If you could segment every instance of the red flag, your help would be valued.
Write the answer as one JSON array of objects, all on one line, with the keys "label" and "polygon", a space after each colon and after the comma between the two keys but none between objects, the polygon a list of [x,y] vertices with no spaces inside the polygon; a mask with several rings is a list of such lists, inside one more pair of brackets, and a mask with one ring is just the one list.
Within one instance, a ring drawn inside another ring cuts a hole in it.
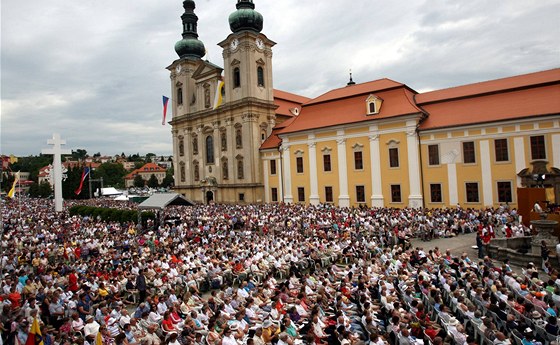
[{"label": "red flag", "polygon": [[166,115],[167,111],[167,107],[169,99],[168,97],[164,96],[162,96],[163,102],[163,114],[162,125],[165,125]]},{"label": "red flag", "polygon": [[83,184],[86,178],[90,172],[90,168],[89,167],[85,167],[81,178],[79,187],[75,190],[75,194],[78,195],[81,193],[83,186]]}]

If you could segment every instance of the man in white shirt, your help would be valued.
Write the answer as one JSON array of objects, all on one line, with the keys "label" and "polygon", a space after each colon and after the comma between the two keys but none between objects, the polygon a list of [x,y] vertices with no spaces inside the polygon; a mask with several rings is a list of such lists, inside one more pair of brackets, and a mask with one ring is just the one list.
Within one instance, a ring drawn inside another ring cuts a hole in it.
[{"label": "man in white shirt", "polygon": [[94,319],[92,315],[88,315],[86,318],[86,324],[83,329],[84,331],[84,336],[87,337],[90,335],[96,336],[99,330],[100,326]]}]

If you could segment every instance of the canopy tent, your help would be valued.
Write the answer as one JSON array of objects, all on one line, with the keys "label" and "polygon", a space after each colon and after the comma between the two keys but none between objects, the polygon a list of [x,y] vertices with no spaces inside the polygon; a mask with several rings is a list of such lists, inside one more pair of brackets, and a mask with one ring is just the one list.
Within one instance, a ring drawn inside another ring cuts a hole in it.
[{"label": "canopy tent", "polygon": [[128,201],[129,199],[129,197],[128,196],[123,194],[123,195],[118,196],[112,200],[119,201]]},{"label": "canopy tent", "polygon": [[178,205],[193,206],[194,204],[193,202],[185,198],[181,195],[176,193],[158,193],[154,194],[137,206],[140,209],[163,209],[170,205]]},{"label": "canopy tent", "polygon": [[112,187],[107,187],[109,188],[102,188],[101,190],[102,196],[109,196],[122,195],[123,193],[122,191],[118,191],[118,190]]}]

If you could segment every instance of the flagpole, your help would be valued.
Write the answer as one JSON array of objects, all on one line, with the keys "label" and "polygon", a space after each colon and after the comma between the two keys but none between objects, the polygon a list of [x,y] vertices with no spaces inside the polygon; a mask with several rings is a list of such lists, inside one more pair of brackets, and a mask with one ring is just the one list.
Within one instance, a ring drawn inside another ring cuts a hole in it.
[{"label": "flagpole", "polygon": [[89,199],[92,199],[92,195],[91,180],[92,170],[91,172],[91,167],[90,165],[90,170],[88,176],[89,195]]}]

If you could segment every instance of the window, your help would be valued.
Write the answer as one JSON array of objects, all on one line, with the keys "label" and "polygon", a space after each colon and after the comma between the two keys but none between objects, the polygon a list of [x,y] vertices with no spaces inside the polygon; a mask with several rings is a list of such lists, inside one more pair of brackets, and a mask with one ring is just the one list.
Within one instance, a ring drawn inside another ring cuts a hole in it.
[{"label": "window", "polygon": [[363,168],[363,162],[362,153],[361,151],[357,151],[355,152],[354,153],[354,160],[355,170],[362,170]]},{"label": "window", "polygon": [[240,75],[240,69],[237,67],[235,67],[233,73],[233,87],[236,88],[241,86]]},{"label": "window", "polygon": [[391,185],[391,199],[393,203],[400,203],[402,202],[401,193],[401,186],[399,185]]},{"label": "window", "polygon": [[183,92],[182,87],[178,87],[177,90],[177,103],[178,105],[182,105],[183,103]]},{"label": "window", "polygon": [[265,141],[267,136],[266,137],[266,133],[267,135],[266,130],[261,130],[261,143]]},{"label": "window", "polygon": [[542,135],[540,136],[533,136],[530,138],[531,150],[531,156],[533,160],[544,159],[546,159],[545,138]]},{"label": "window", "polygon": [[296,172],[298,173],[302,173],[304,172],[303,161],[303,157],[296,157]]},{"label": "window", "polygon": [[179,154],[180,156],[184,156],[184,141],[182,136],[180,137],[179,138]]},{"label": "window", "polygon": [[194,163],[193,168],[194,181],[199,181],[200,179],[199,167],[198,163]]},{"label": "window", "polygon": [[508,146],[507,139],[497,139],[494,141],[495,147],[495,159],[498,163],[499,162],[509,161]]},{"label": "window", "polygon": [[304,187],[299,187],[297,188],[298,194],[298,201],[301,202],[305,202],[305,191]]},{"label": "window", "polygon": [[390,166],[391,168],[395,168],[399,167],[399,155],[398,148],[389,148],[389,160]]},{"label": "window", "polygon": [[442,191],[441,184],[430,184],[430,188],[431,202],[434,203],[442,203]]},{"label": "window", "polygon": [[228,160],[227,158],[223,158],[221,163],[222,165],[222,178],[223,180],[227,180],[229,177]]},{"label": "window", "polygon": [[213,136],[210,135],[206,137],[206,164],[214,164],[214,153],[213,140]]},{"label": "window", "polygon": [[242,149],[242,133],[241,128],[237,128],[235,132],[236,136],[236,148],[240,149],[241,147]]},{"label": "window", "polygon": [[510,203],[513,201],[512,196],[512,186],[511,182],[507,181],[508,182],[497,182],[498,202],[503,203]]},{"label": "window", "polygon": [[237,162],[237,171],[238,179],[244,179],[244,171],[243,160],[241,157]]},{"label": "window", "polygon": [[244,193],[239,193],[239,196],[238,194],[239,201],[244,201]]},{"label": "window", "polygon": [[198,137],[195,135],[194,134],[192,141],[193,150],[193,154],[198,154]]},{"label": "window", "polygon": [[429,145],[428,148],[429,161],[429,165],[438,165],[440,164],[439,153],[439,146],[437,145]]},{"label": "window", "polygon": [[270,174],[272,175],[276,175],[277,171],[276,166],[276,160],[270,160]]},{"label": "window", "polygon": [[467,164],[472,164],[476,162],[475,149],[474,142],[470,141],[471,142],[463,142],[462,147],[463,145],[463,162]]},{"label": "window", "polygon": [[356,199],[358,203],[365,203],[365,187],[363,186],[356,186]]},{"label": "window", "polygon": [[323,163],[324,171],[326,172],[330,172],[331,170],[331,158],[330,154],[324,154],[323,157]]},{"label": "window", "polygon": [[264,87],[264,71],[262,67],[260,65],[257,69],[257,85],[261,87]]},{"label": "window", "polygon": [[325,201],[328,202],[333,202],[333,190],[332,186],[326,186],[325,189]]},{"label": "window", "polygon": [[376,106],[375,101],[373,101],[368,104],[369,109],[369,113],[372,114],[376,113],[377,112],[376,110]]},{"label": "window", "polygon": [[274,188],[271,188],[271,201],[276,202],[278,201],[278,189],[276,187],[272,187]]},{"label": "window", "polygon": [[227,135],[225,131],[222,131],[220,134],[221,146],[221,150],[223,151],[227,151]]},{"label": "window", "polygon": [[478,183],[474,182],[475,183],[466,183],[466,201],[470,203],[477,203],[479,202],[479,198]]}]

